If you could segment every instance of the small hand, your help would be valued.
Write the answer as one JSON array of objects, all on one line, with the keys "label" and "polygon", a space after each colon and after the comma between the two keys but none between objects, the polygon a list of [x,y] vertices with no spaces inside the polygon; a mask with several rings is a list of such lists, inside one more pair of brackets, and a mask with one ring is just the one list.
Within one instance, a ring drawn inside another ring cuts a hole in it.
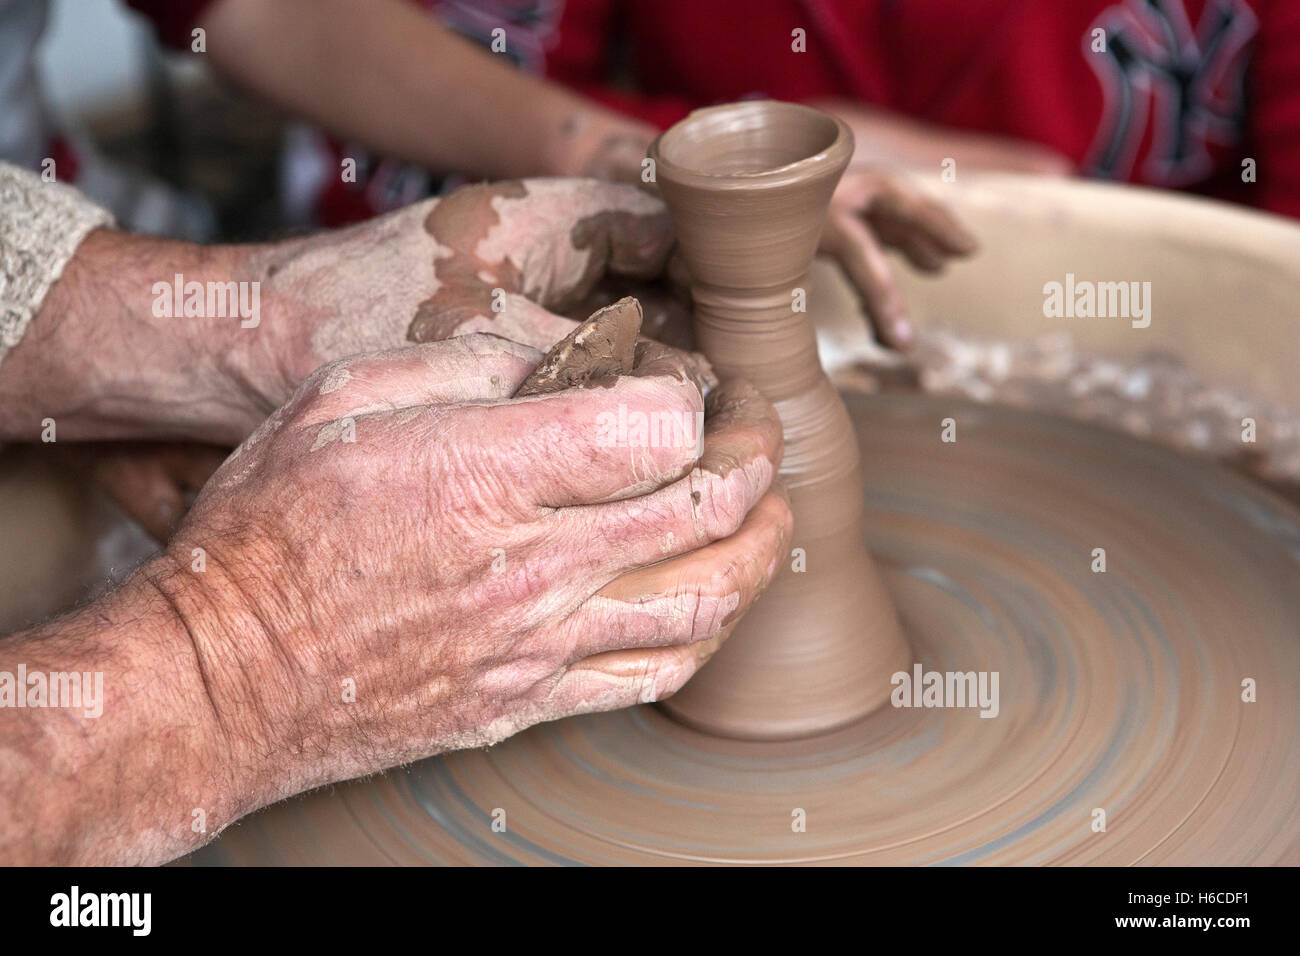
[{"label": "small hand", "polygon": [[912,345],[913,335],[906,307],[884,252],[885,246],[899,249],[913,266],[927,272],[938,272],[949,258],[970,255],[978,246],[973,236],[943,203],[925,195],[903,179],[866,169],[850,169],[844,176],[833,197],[820,248],[837,259],[861,295],[877,336],[883,344],[902,350]]}]

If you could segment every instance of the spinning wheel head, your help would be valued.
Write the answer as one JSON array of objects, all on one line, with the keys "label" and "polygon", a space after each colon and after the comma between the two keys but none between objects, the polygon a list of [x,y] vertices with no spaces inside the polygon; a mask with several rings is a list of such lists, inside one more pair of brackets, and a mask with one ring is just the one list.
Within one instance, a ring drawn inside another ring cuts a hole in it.
[{"label": "spinning wheel head", "polygon": [[[491,749],[450,754],[383,777],[353,782],[270,809],[239,825],[198,856],[204,862],[316,863],[829,862],[896,864],[1271,864],[1300,862],[1300,800],[1294,785],[1300,742],[1300,590],[1300,511],[1217,467],[1124,437],[1040,415],[909,396],[848,399],[864,454],[867,535],[923,671],[999,673],[997,716],[984,718],[979,707],[883,707],[837,731],[794,741],[742,741],[701,733],[648,706],[540,725]],[[945,416],[959,424],[956,444],[937,440]],[[1106,571],[1094,571],[1097,547],[1107,549]],[[1247,678],[1257,681],[1258,696],[1244,700]]]}]

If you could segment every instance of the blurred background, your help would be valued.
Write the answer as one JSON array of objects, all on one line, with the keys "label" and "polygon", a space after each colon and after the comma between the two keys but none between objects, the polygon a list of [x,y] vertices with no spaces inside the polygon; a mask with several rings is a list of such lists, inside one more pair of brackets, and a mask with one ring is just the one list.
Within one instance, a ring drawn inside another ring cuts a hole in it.
[{"label": "blurred background", "polygon": [[[251,239],[272,233],[283,224],[277,201],[279,156],[286,124],[273,110],[215,80],[204,59],[164,50],[157,40],[153,23],[118,0],[50,0],[45,29],[33,53],[39,91],[23,94],[43,99],[41,110],[61,176],[112,210],[122,224],[137,231],[203,241],[221,238]],[[31,32],[45,2],[0,1],[0,28],[11,36]],[[34,168],[33,157],[18,155],[14,144],[3,157]],[[19,68],[16,57],[0,72]],[[5,39],[5,51],[12,49],[13,39]],[[14,126],[12,113],[3,126]]]},{"label": "blurred background", "polygon": [[[1300,218],[1300,5],[1288,0],[778,0],[662,0],[405,0],[402,5],[462,36],[483,52],[501,32],[496,60],[538,76],[532,90],[565,88],[598,111],[598,123],[644,138],[696,107],[751,96],[798,100],[839,113],[859,140],[854,163],[912,167],[934,173],[940,161],[954,156],[962,169],[1105,179],[1173,188]],[[331,2],[295,6],[207,0],[0,0],[0,157],[30,168],[52,155],[60,176],[111,208],[127,229],[187,238],[244,240],[355,221],[414,200],[492,170],[429,168],[417,155],[390,159],[356,141],[339,141],[266,105],[311,95],[281,95],[286,77],[226,59],[219,82],[211,66],[222,58],[189,50],[191,29],[222,12],[254,35],[280,30],[269,49],[319,44],[338,8]],[[507,112],[525,103],[494,101],[472,65],[433,95],[394,88],[389,104],[361,102],[442,136],[461,99],[482,109]],[[337,71],[376,72],[375,40],[339,51]],[[409,59],[427,50],[430,68],[447,57],[423,35],[392,55]],[[338,183],[337,162],[343,154],[359,158],[360,180],[347,188]],[[362,129],[354,103],[337,106],[334,127]],[[543,143],[531,176],[564,172],[543,157]],[[397,19],[374,3],[361,5],[371,22]],[[608,177],[611,169],[575,162],[576,170]],[[264,95],[236,94],[231,79]],[[479,153],[501,144],[485,133]],[[288,13],[278,22],[264,12],[278,7]]]}]

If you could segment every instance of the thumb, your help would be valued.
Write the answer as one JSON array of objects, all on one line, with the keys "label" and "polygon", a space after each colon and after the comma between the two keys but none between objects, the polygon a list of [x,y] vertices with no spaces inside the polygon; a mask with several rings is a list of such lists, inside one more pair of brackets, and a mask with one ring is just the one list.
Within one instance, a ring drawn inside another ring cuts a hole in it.
[{"label": "thumb", "polygon": [[490,334],[479,333],[337,360],[319,368],[302,385],[295,400],[301,406],[299,419],[307,425],[372,412],[419,406],[498,400],[512,395],[542,357],[537,349]]}]

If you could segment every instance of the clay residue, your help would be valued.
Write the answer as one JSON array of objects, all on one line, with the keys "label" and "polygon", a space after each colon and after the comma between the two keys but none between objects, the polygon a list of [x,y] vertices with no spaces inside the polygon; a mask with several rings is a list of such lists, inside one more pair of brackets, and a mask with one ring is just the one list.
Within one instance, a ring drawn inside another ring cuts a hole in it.
[{"label": "clay residue", "polygon": [[523,285],[519,269],[507,258],[494,263],[479,258],[478,246],[501,221],[494,203],[496,198],[521,199],[528,195],[525,184],[515,181],[471,186],[435,203],[425,220],[424,229],[442,248],[442,254],[433,262],[438,288],[432,296],[420,304],[407,332],[407,338],[417,343],[453,337],[462,325],[478,317],[493,315],[492,301],[494,288],[516,291]]},{"label": "clay residue", "polygon": [[644,280],[661,272],[672,241],[666,215],[655,201],[632,189],[607,201],[616,208],[604,208],[577,219],[566,235],[558,235],[548,220],[581,199],[571,184],[534,180],[479,185],[460,190],[434,204],[423,225],[440,247],[434,262],[437,290],[419,305],[406,334],[410,341],[423,342],[453,337],[474,320],[492,320],[501,313],[493,309],[496,290],[526,297],[548,309],[563,312],[588,296],[599,278],[606,273]]},{"label": "clay residue", "polygon": [[717,378],[706,358],[698,352],[684,352],[650,339],[642,338],[636,344],[636,357],[632,374],[641,377],[665,376],[693,383],[705,397],[717,383]]},{"label": "clay residue", "polygon": [[641,307],[635,298],[624,298],[594,313],[551,349],[516,392],[516,397],[544,394],[571,388],[597,384],[610,384],[617,376],[630,373],[635,366],[636,346],[642,319]]},{"label": "clay residue", "polygon": [[584,298],[565,309],[563,314],[572,319],[581,320],[597,309],[625,296],[632,296],[640,302],[643,310],[642,335],[684,351],[697,351],[697,346],[694,337],[692,312],[688,292],[674,288],[669,280],[662,277],[655,280],[635,280],[617,276],[604,276]]},{"label": "clay residue", "polygon": [[[1086,352],[1066,333],[1051,333],[1020,341],[985,338],[939,326],[919,330],[914,360],[923,392],[958,395],[978,401],[1051,413],[1112,428],[1186,452],[1207,455],[1278,487],[1294,486],[1300,479],[1300,415],[1279,405],[1253,397],[1241,390],[1213,385],[1175,356],[1157,352],[1121,359]],[[1247,419],[1254,421],[1254,441],[1243,440]],[[836,380],[843,388],[853,384],[842,376]]]},{"label": "clay residue", "polygon": [[571,230],[570,239],[575,250],[589,250],[583,274],[569,296],[554,303],[555,308],[562,309],[568,300],[587,294],[605,271],[620,276],[648,279],[662,271],[663,259],[646,252],[663,246],[664,229],[662,216],[647,215],[626,210],[606,210],[578,221]]}]

